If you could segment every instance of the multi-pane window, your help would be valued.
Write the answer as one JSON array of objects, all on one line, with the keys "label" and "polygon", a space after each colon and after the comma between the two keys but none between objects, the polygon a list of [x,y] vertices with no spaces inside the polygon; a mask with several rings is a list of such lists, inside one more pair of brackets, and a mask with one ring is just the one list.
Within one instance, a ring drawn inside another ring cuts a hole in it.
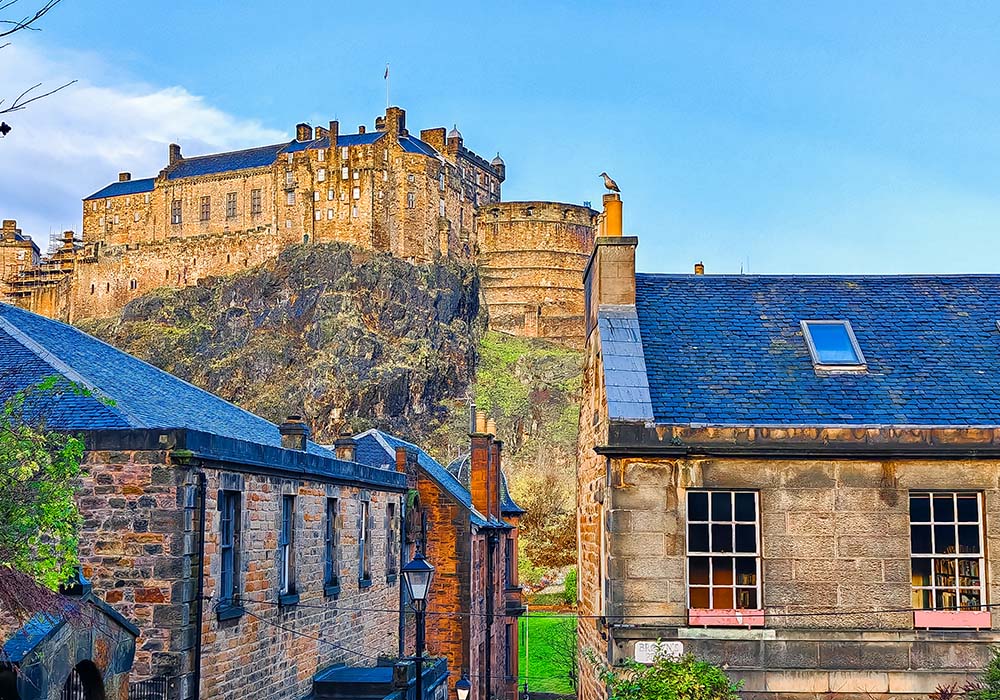
[{"label": "multi-pane window", "polygon": [[370,501],[361,501],[359,504],[359,536],[358,540],[359,548],[359,579],[363,582],[371,582],[371,553],[370,530]]},{"label": "multi-pane window", "polygon": [[294,576],[294,512],[295,498],[291,495],[282,496],[281,523],[278,546],[279,593],[284,594],[293,593],[295,589]]},{"label": "multi-pane window", "polygon": [[396,511],[396,504],[391,502],[387,504],[387,513],[386,518],[387,526],[386,530],[387,538],[386,553],[387,551],[387,567],[386,574],[388,578],[395,577],[398,573],[399,535],[399,528],[398,519]]},{"label": "multi-pane window", "polygon": [[326,172],[325,168],[319,168],[317,171],[317,181],[321,181],[319,182],[325,181],[326,177]]},{"label": "multi-pane window", "polygon": [[262,212],[262,206],[261,189],[253,189],[251,192],[251,215],[260,215]]},{"label": "multi-pane window", "polygon": [[321,162],[325,160],[325,150],[323,149],[318,149],[317,154],[317,160]]},{"label": "multi-pane window", "polygon": [[182,218],[181,199],[173,199],[171,202],[171,224],[182,224]]},{"label": "multi-pane window", "polygon": [[687,495],[687,552],[689,608],[727,610],[735,609],[760,609],[760,587],[759,512],[757,493],[752,491],[689,491]]},{"label": "multi-pane window", "polygon": [[439,176],[439,188],[441,192],[445,191],[445,175],[442,171]]},{"label": "multi-pane window", "polygon": [[355,186],[352,190],[352,198],[356,200],[360,198],[360,188]]},{"label": "multi-pane window", "polygon": [[415,192],[407,192],[407,209],[414,209],[416,204]]},{"label": "multi-pane window", "polygon": [[347,167],[343,167],[341,171],[341,176],[343,180],[349,179],[349,168]]},{"label": "multi-pane window", "polygon": [[235,218],[237,213],[237,192],[229,192],[226,196],[226,218]]},{"label": "multi-pane window", "polygon": [[979,610],[985,602],[984,588],[983,523],[981,494],[969,492],[915,492],[910,494],[912,601],[914,608],[925,610]]},{"label": "multi-pane window", "polygon": [[286,193],[286,204],[290,206],[295,204],[295,195],[294,191]]},{"label": "multi-pane window", "polygon": [[240,493],[236,491],[222,491],[219,505],[220,511],[220,530],[219,547],[221,559],[220,576],[220,596],[222,603],[232,605],[239,600],[238,553],[240,525]]},{"label": "multi-pane window", "polygon": [[325,558],[325,571],[324,578],[325,586],[330,587],[339,586],[339,567],[336,543],[338,504],[338,500],[333,498],[327,498],[326,504],[324,540]]},{"label": "multi-pane window", "polygon": [[508,535],[505,541],[505,587],[513,587],[516,560],[515,545],[515,541],[513,537]]},{"label": "multi-pane window", "polygon": [[200,199],[200,221],[207,221],[210,219],[211,207],[211,201],[210,196],[202,196]]},{"label": "multi-pane window", "polygon": [[285,180],[286,186],[294,185],[295,181],[294,177],[294,173],[291,171],[287,171]]}]

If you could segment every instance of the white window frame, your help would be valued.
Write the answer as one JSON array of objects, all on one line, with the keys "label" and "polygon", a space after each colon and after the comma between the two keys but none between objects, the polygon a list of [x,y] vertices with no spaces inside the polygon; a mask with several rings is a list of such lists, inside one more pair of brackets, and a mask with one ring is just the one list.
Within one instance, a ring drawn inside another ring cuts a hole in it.
[{"label": "white window frame", "polygon": [[356,200],[359,200],[361,195],[360,191],[360,187],[357,186],[352,188],[352,198]]},{"label": "white window frame", "polygon": [[341,170],[341,176],[343,180],[345,180],[349,179],[349,169],[347,166],[343,166]]},{"label": "white window frame", "polygon": [[326,168],[319,168],[317,171],[317,181],[321,182],[325,181],[326,177]]},{"label": "white window frame", "polygon": [[[709,593],[709,607],[696,609],[709,610],[763,610],[762,587],[762,569],[760,511],[760,495],[758,491],[747,489],[689,489],[685,496],[685,590],[688,609],[693,609],[691,598],[691,588],[707,588]],[[754,499],[755,552],[736,552],[736,525],[748,525],[751,521],[736,521],[735,494],[752,494]],[[714,585],[713,580],[714,558],[728,558],[733,560],[733,570],[732,585]],[[740,585],[736,580],[736,558],[753,558],[755,563],[755,583],[751,585]],[[712,537],[713,525],[731,527],[731,552],[712,552]],[[730,494],[731,509],[730,520],[714,520],[712,516],[712,494],[725,493]],[[689,499],[693,493],[706,493],[708,498],[708,520],[692,520],[690,516]],[[709,533],[708,551],[691,550],[690,525],[707,525]],[[691,584],[691,561],[696,558],[707,558],[709,565],[707,584]],[[715,589],[732,589],[733,608],[720,608],[715,605]],[[756,603],[755,607],[739,607],[739,588],[755,590]]]},{"label": "white window frame", "polygon": [[[987,610],[987,578],[984,531],[985,527],[984,508],[984,493],[977,491],[910,491],[908,498],[929,496],[930,521],[913,521],[908,499],[908,517],[911,529],[910,543],[912,605],[915,610],[949,611],[960,610]],[[936,527],[953,525],[955,529],[955,540],[957,549],[959,538],[957,529],[959,525],[975,525],[978,530],[978,553],[935,553],[935,533]],[[961,589],[969,590],[977,587],[960,585],[961,560],[977,561],[979,574],[979,605],[975,607],[961,607]],[[931,540],[931,553],[917,553],[913,551],[912,527],[914,526],[930,526]],[[977,504],[977,520],[973,522],[959,522],[958,517],[958,505],[957,500],[959,496],[975,496]],[[931,559],[931,578],[930,585],[924,586],[913,585],[912,562],[916,559]],[[934,561],[955,561],[955,586],[938,585]],[[936,521],[934,511],[934,498],[951,495],[954,518],[952,522]],[[938,607],[937,594],[939,590],[943,592],[955,591],[956,605]],[[917,591],[930,590],[931,608],[923,607],[917,596]]]},{"label": "white window frame", "polygon": [[[866,361],[852,328],[850,321],[838,319],[814,320],[802,320],[800,324],[814,367],[821,369],[845,371],[858,371],[866,369]],[[858,363],[823,363],[813,341],[809,327],[811,325],[840,325],[845,328],[853,349],[858,359]]]},{"label": "white window frame", "polygon": [[320,163],[321,162],[325,161],[325,149],[318,149],[317,152],[317,159]]}]

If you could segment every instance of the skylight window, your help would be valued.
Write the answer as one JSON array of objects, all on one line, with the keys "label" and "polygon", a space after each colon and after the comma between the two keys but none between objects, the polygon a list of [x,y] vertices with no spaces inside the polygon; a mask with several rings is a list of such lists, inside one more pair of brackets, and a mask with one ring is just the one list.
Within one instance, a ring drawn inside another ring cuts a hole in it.
[{"label": "skylight window", "polygon": [[815,366],[820,368],[851,369],[864,369],[865,360],[849,322],[845,320],[810,320],[802,322],[803,333]]}]

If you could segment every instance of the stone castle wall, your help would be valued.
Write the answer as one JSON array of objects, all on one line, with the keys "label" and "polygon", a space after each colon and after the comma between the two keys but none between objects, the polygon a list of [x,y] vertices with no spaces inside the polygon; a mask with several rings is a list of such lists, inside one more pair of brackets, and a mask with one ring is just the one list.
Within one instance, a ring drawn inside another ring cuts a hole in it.
[{"label": "stone castle wall", "polygon": [[530,201],[526,202],[500,202],[480,208],[477,225],[483,294],[490,312],[491,328],[516,335],[550,338],[578,348],[583,344],[584,326],[583,271],[593,247],[598,213],[586,207],[552,202]]}]

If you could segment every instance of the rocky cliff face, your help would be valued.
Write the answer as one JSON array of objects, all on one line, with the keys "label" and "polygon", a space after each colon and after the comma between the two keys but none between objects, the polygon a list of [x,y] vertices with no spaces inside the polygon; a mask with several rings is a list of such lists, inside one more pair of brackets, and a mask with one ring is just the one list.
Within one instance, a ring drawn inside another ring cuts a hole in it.
[{"label": "rocky cliff face", "polygon": [[127,304],[119,318],[81,323],[83,329],[174,374],[275,422],[296,411],[308,417],[317,440],[331,442],[343,426],[356,431],[376,426],[402,435],[447,437],[448,400],[468,396],[474,377],[477,344],[485,329],[485,313],[480,309],[478,279],[474,269],[446,260],[434,264],[413,265],[393,257],[333,244],[290,247],[268,264],[228,278],[210,279],[192,288],[156,291]]}]

